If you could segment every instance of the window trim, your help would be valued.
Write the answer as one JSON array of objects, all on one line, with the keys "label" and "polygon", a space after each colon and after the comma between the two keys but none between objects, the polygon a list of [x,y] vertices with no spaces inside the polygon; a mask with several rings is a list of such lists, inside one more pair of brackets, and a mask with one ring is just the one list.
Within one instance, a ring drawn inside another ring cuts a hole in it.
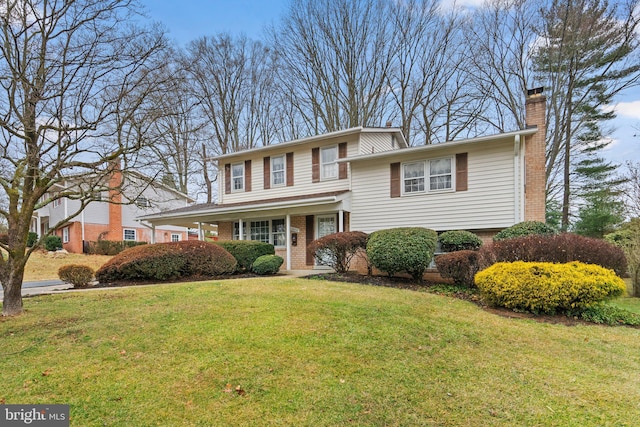
[{"label": "window trim", "polygon": [[[270,187],[283,187],[287,185],[287,161],[286,154],[279,155],[270,157]],[[282,169],[278,171],[275,170],[274,165],[274,160],[282,158]],[[276,183],[274,178],[276,172],[281,172],[283,177],[281,183]]]},{"label": "window trim", "polygon": [[[446,156],[415,161],[401,162],[401,178],[400,176],[401,192],[401,196],[410,196],[448,192],[456,192],[456,170],[455,155]],[[439,174],[434,176],[440,176],[450,175],[451,179],[451,184],[449,188],[437,189],[431,189],[431,179],[433,176],[431,172],[431,162],[445,159],[449,160],[451,168],[449,174]],[[420,191],[405,191],[405,165],[422,163],[424,168],[424,189]]]},{"label": "window trim", "polygon": [[[245,173],[246,175],[245,166],[245,162],[239,162],[231,164],[230,169],[230,177],[231,191],[232,193],[237,192],[245,192]],[[240,166],[242,171],[241,175],[234,175],[234,169],[236,166]],[[239,188],[235,188],[234,181],[238,178],[242,186]]]},{"label": "window trim", "polygon": [[[339,150],[338,143],[334,145],[324,147],[320,147],[319,154],[320,181],[336,180],[339,179],[339,166],[337,162],[339,158]],[[323,162],[323,152],[328,150],[335,150],[335,160],[332,162]],[[333,165],[335,169],[335,176],[326,176],[324,172],[324,165]]]},{"label": "window trim", "polygon": [[[171,242],[177,242],[181,241],[181,234],[179,233],[171,233]],[[175,236],[175,240],[174,238]]]},{"label": "window trim", "polygon": [[67,226],[62,228],[62,243],[69,243],[70,239],[69,234],[69,227]]},{"label": "window trim", "polygon": [[[137,241],[137,231],[136,229],[124,228],[123,231],[123,241]],[[133,239],[128,239],[126,238],[127,234],[127,232],[133,232]]]},{"label": "window trim", "polygon": [[[267,243],[273,244],[275,248],[286,248],[286,219],[283,217],[274,217],[274,218],[243,221],[243,233],[246,240],[250,240],[254,233],[252,231],[252,223],[268,222],[268,232],[269,240]],[[237,241],[239,240],[239,221],[233,221],[232,226],[232,240]],[[284,221],[285,227],[284,232],[279,232],[274,230],[273,221]],[[274,236],[277,234],[281,234],[284,233],[284,237],[285,245],[275,245],[274,240],[275,242]]]}]

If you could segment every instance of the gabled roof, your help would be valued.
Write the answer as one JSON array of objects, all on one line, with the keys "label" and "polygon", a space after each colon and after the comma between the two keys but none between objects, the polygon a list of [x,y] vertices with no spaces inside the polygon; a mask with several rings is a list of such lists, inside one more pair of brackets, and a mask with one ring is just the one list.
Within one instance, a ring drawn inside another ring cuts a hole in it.
[{"label": "gabled roof", "polygon": [[413,153],[418,153],[441,150],[459,146],[464,146],[474,144],[478,144],[500,140],[509,141],[513,141],[514,136],[528,136],[537,133],[537,127],[531,127],[525,129],[490,135],[451,141],[435,144],[426,145],[411,147],[400,150],[383,151],[371,154],[358,155],[337,160],[338,163],[349,162],[357,162],[399,155],[405,155]]},{"label": "gabled roof", "polygon": [[266,152],[284,148],[335,138],[348,136],[363,133],[388,133],[396,136],[396,140],[400,148],[405,148],[408,146],[405,138],[400,128],[395,128],[387,127],[383,128],[363,127],[360,126],[343,130],[326,133],[271,145],[225,154],[219,156],[211,157],[210,160],[219,160],[261,152]]}]

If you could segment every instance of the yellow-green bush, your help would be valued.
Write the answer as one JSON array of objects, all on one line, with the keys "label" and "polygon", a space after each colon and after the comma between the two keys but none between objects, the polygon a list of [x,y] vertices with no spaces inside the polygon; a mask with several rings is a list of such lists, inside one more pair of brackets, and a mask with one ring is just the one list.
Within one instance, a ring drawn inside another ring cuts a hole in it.
[{"label": "yellow-green bush", "polygon": [[475,281],[486,302],[492,305],[538,313],[553,313],[585,308],[602,301],[622,295],[626,291],[625,283],[613,271],[596,265],[573,262],[562,264],[518,261],[511,263],[498,263],[476,274]]}]

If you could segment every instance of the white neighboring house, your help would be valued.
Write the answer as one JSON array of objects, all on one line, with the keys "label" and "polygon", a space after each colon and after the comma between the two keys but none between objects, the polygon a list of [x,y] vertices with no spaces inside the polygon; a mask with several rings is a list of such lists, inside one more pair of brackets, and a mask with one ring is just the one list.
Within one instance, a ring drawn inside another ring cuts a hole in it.
[{"label": "white neighboring house", "polygon": [[[122,194],[114,190],[96,193],[95,200],[89,203],[80,214],[64,223],[51,233],[62,238],[63,248],[69,252],[84,253],[88,242],[103,240],[117,241],[158,242],[188,240],[188,228],[169,225],[154,228],[147,222],[138,220],[138,216],[160,211],[167,211],[185,207],[194,202],[189,196],[163,184],[153,181],[138,172],[116,170],[110,178],[113,188],[122,182]],[[31,229],[41,237],[62,220],[77,211],[80,205],[79,201],[61,197],[34,212]],[[63,191],[66,186],[71,186],[75,178],[71,177],[53,190]],[[110,199],[117,203],[107,203]]]},{"label": "white neighboring house", "polygon": [[219,203],[194,205],[171,211],[158,212],[140,217],[157,227],[170,224],[202,229],[216,224],[220,240],[257,240],[271,243],[285,260],[286,270],[315,268],[314,259],[306,246],[314,239],[339,231],[363,231],[368,233],[387,228],[417,226],[430,228],[440,232],[459,229],[473,231],[487,241],[500,230],[525,220],[545,221],[545,98],[538,89],[529,92],[526,102],[526,128],[498,134],[409,148],[399,128],[353,128],[263,147],[217,156]]}]

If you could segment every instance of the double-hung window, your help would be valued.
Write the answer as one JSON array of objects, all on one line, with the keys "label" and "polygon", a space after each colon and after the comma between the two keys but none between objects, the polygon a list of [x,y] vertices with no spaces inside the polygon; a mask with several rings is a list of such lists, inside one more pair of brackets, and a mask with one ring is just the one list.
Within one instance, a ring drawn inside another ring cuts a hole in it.
[{"label": "double-hung window", "polygon": [[123,240],[128,241],[136,241],[136,230],[134,229],[124,229],[123,234]]},{"label": "double-hung window", "polygon": [[285,185],[285,179],[286,181],[285,172],[286,168],[285,155],[271,157],[271,186],[281,186]]},{"label": "double-hung window", "polygon": [[[442,159],[404,163],[402,175],[403,183],[403,194],[413,194],[451,190],[453,187],[453,162],[452,157],[440,158]],[[425,184],[428,180],[428,185]]]},{"label": "double-hung window", "polygon": [[231,180],[232,184],[231,187],[232,191],[244,191],[244,163],[238,163],[231,166]]},{"label": "double-hung window", "polygon": [[[286,244],[286,227],[284,219],[274,219],[272,220],[263,220],[247,222],[243,222],[243,238],[272,244],[277,247],[284,247]],[[239,240],[240,236],[239,229],[239,222],[234,222],[233,227],[233,240]]]},{"label": "double-hung window", "polygon": [[452,158],[442,158],[444,159],[431,160],[429,161],[430,167],[429,166],[430,174],[430,191],[447,190],[452,188]]},{"label": "double-hung window", "polygon": [[275,219],[271,221],[272,244],[277,247],[282,247],[286,246],[286,227],[284,219]]},{"label": "double-hung window", "polygon": [[325,147],[320,149],[320,176],[321,180],[332,179],[338,179],[338,166],[337,162],[338,156],[338,146],[333,146],[331,147]]},{"label": "double-hung window", "polygon": [[251,227],[250,232],[251,240],[264,242],[269,243],[270,235],[269,225],[269,221],[251,221]]},{"label": "double-hung window", "polygon": [[424,192],[425,188],[425,161],[419,162],[405,163],[403,169],[404,194]]}]

